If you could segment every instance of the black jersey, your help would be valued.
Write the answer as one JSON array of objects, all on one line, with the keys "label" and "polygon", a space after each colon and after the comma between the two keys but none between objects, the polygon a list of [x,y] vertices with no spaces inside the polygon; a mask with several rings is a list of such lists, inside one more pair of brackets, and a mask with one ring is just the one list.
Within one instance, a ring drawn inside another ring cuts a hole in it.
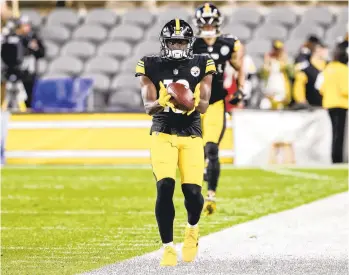
[{"label": "black jersey", "polygon": [[[157,90],[158,96],[160,88],[159,83],[161,80],[165,87],[169,84],[173,82],[181,83],[190,88],[194,92],[197,84],[208,74],[213,74],[217,71],[213,60],[207,55],[194,55],[192,58],[181,61],[171,60],[157,56],[145,56],[139,61],[136,67],[136,76],[143,75],[147,76],[154,84]],[[178,110],[174,113],[169,107],[165,107],[163,111],[153,115],[151,132],[161,132],[169,134],[175,134],[179,136],[202,136],[200,113],[196,110],[189,116],[182,114],[182,111]]]},{"label": "black jersey", "polygon": [[217,69],[217,74],[213,78],[211,96],[210,100],[210,104],[220,100],[224,99],[227,93],[223,86],[223,75],[227,61],[231,61],[232,54],[238,50],[240,46],[240,41],[236,37],[228,35],[222,35],[217,38],[215,42],[212,46],[208,46],[205,41],[201,38],[197,38],[193,46],[193,50],[195,54],[200,54],[204,53],[209,54],[214,61],[216,65]]}]

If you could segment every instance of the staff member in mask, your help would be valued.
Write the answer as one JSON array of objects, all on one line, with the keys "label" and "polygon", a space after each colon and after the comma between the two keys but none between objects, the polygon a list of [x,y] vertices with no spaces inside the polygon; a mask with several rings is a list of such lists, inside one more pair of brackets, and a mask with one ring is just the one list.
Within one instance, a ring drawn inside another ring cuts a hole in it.
[{"label": "staff member in mask", "polygon": [[31,108],[32,95],[34,86],[37,76],[37,60],[45,56],[45,48],[42,40],[39,35],[37,31],[33,30],[28,17],[22,15],[19,19],[19,23],[20,27],[19,32],[23,39],[23,44],[25,48],[24,59],[22,67],[23,73],[23,83],[28,96],[26,102],[27,107]]}]

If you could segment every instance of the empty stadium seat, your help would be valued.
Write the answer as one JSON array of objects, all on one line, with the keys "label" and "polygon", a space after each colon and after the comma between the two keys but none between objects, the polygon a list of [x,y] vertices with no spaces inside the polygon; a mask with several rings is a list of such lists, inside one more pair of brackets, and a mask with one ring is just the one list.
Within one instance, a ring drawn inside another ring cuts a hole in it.
[{"label": "empty stadium seat", "polygon": [[55,26],[47,25],[41,30],[41,34],[44,40],[50,40],[60,44],[62,44],[70,38],[70,32],[67,28],[60,26]]},{"label": "empty stadium seat", "polygon": [[289,55],[290,56],[295,57],[299,52],[301,47],[304,43],[305,39],[291,39],[285,42],[285,46],[286,50]]},{"label": "empty stadium seat", "polygon": [[70,41],[62,47],[61,51],[61,55],[66,56],[64,55],[77,57],[81,59],[86,59],[90,58],[94,55],[96,51],[95,47],[92,43],[85,41]]},{"label": "empty stadium seat", "polygon": [[343,24],[340,23],[333,26],[329,29],[327,30],[326,35],[326,41],[330,42],[331,40],[334,41],[339,37],[342,36],[344,36],[347,31],[347,26]]},{"label": "empty stadium seat", "polygon": [[82,40],[89,41],[95,43],[100,43],[104,41],[107,37],[107,30],[103,27],[99,25],[83,25],[81,26],[75,30],[72,37],[76,40]]},{"label": "empty stadium seat", "polygon": [[73,9],[65,8],[54,9],[51,13],[48,14],[47,19],[47,25],[62,25],[71,29],[75,28],[79,23],[79,18],[77,14]]},{"label": "empty stadium seat", "polygon": [[45,58],[49,59],[49,60],[53,59],[57,57],[59,53],[59,46],[52,42],[48,40],[46,40],[44,41],[45,51]]},{"label": "empty stadium seat", "polygon": [[249,54],[253,56],[258,55],[262,56],[263,55],[271,50],[272,44],[270,41],[271,40],[263,39],[257,39],[250,41],[246,46],[246,50]]},{"label": "empty stadium seat", "polygon": [[130,57],[124,60],[122,64],[122,72],[127,72],[133,75],[135,74],[135,70],[137,63],[142,57],[143,56],[130,56]]},{"label": "empty stadium seat", "polygon": [[156,55],[160,53],[160,43],[156,41],[146,41],[139,43],[136,47],[134,53],[134,55],[140,58],[141,58],[146,55]]},{"label": "empty stadium seat", "polygon": [[307,9],[303,15],[302,18],[302,22],[311,23],[313,22],[322,26],[326,27],[330,25],[333,21],[333,15],[328,7],[312,7],[308,9]]},{"label": "empty stadium seat", "polygon": [[75,57],[67,56],[62,56],[57,58],[52,61],[49,67],[49,72],[61,73],[68,74],[72,76],[76,76],[80,74],[83,68],[83,64],[82,61]]},{"label": "empty stadium seat", "polygon": [[348,7],[344,7],[343,9],[342,7],[337,15],[337,23],[342,23],[347,25],[348,23]]},{"label": "empty stadium seat", "polygon": [[252,56],[253,61],[257,69],[257,71],[262,68],[262,67],[264,63],[264,58],[260,56],[256,55],[258,56]]},{"label": "empty stadium seat", "polygon": [[82,77],[91,78],[93,81],[93,90],[94,92],[107,93],[109,92],[110,81],[109,77],[103,74],[99,73],[84,72],[81,76]]},{"label": "empty stadium seat", "polygon": [[191,13],[188,12],[185,8],[177,7],[173,7],[171,8],[163,9],[158,11],[158,16],[157,20],[159,23],[164,25],[164,24],[173,19],[178,18],[185,20],[192,25],[192,23],[191,19],[194,15],[194,11]]},{"label": "empty stadium seat", "polygon": [[122,18],[122,20],[125,24],[142,26],[140,27],[144,28],[148,28],[154,21],[154,16],[151,12],[144,8],[137,8],[135,9],[131,9],[124,14]]},{"label": "empty stadium seat", "polygon": [[146,35],[146,39],[152,41],[159,41],[159,38],[161,30],[163,26],[162,22],[161,24],[158,23],[156,24],[148,30],[147,34]]},{"label": "empty stadium seat", "polygon": [[122,40],[132,42],[132,43],[137,42],[141,40],[143,36],[143,31],[141,27],[133,25],[127,25],[123,24],[112,29],[110,33],[109,38],[111,40]]},{"label": "empty stadium seat", "polygon": [[117,23],[119,19],[117,14],[114,12],[108,9],[101,8],[97,8],[89,11],[85,18],[85,24],[92,25],[98,24],[102,25],[107,28],[109,28],[114,27]]},{"label": "empty stadium seat", "polygon": [[319,26],[314,24],[304,23],[306,24],[301,24],[299,25],[291,31],[289,38],[292,39],[298,39],[300,38],[305,39],[310,35],[316,35],[319,37],[323,37],[324,32],[322,28]]},{"label": "empty stadium seat", "polygon": [[41,27],[42,21],[42,17],[40,13],[36,10],[32,9],[22,9],[21,11],[21,15],[28,16],[33,27],[37,28]]},{"label": "empty stadium seat", "polygon": [[42,58],[41,57],[38,61],[38,75],[41,76],[45,74],[47,70],[48,66],[48,64],[47,60],[46,60]]},{"label": "empty stadium seat", "polygon": [[246,26],[241,24],[233,23],[223,27],[222,31],[224,32],[222,33],[230,34],[235,36],[244,43],[245,43],[250,40],[252,33],[250,29]]},{"label": "empty stadium seat", "polygon": [[110,56],[117,59],[124,59],[131,55],[132,50],[131,46],[127,43],[123,41],[107,41],[98,48],[98,55],[103,56]]},{"label": "empty stadium seat", "polygon": [[270,12],[266,17],[266,23],[273,24],[280,24],[285,26],[289,28],[295,25],[297,21],[297,14],[289,7],[273,7]]},{"label": "empty stadium seat", "polygon": [[45,74],[40,77],[40,79],[55,79],[64,78],[68,78],[71,76],[68,74],[63,73],[51,72],[46,72]]},{"label": "empty stadium seat", "polygon": [[132,91],[134,90],[129,90],[125,89],[125,90],[118,92],[114,92],[109,96],[108,105],[109,107],[114,106],[129,108],[140,110],[143,109],[144,111],[144,107],[142,105],[142,100],[139,94],[139,93]]},{"label": "empty stadium seat", "polygon": [[229,21],[229,23],[233,22],[237,22],[253,27],[257,26],[262,20],[263,18],[258,8],[259,7],[240,7],[235,9],[231,15],[227,16],[227,18]]},{"label": "empty stadium seat", "polygon": [[275,39],[284,40],[287,38],[287,31],[284,27],[280,25],[270,24],[266,24],[264,25],[263,25],[255,31],[254,38],[261,38],[273,40]]},{"label": "empty stadium seat", "polygon": [[115,75],[119,70],[119,62],[109,57],[102,56],[98,56],[91,59],[86,63],[85,68],[85,72],[101,73],[104,74],[111,76],[111,75]]}]

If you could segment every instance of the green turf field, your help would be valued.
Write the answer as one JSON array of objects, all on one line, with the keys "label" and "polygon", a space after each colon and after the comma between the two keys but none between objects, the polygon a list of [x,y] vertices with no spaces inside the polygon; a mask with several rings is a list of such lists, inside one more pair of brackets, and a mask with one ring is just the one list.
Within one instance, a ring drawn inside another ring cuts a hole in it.
[{"label": "green turf field", "polygon": [[[2,170],[2,250],[1,254],[2,264],[2,274],[74,274],[89,270],[158,249],[160,245],[154,214],[154,206],[156,191],[152,172],[148,169],[134,169],[63,168],[51,169],[47,168],[23,169],[6,168]],[[260,216],[290,208],[336,193],[347,190],[347,170],[343,168],[330,170],[298,170],[300,174],[285,175],[259,170],[223,170],[218,193],[218,213],[211,217],[202,218],[200,227],[201,235],[206,235],[232,225],[253,219]],[[182,242],[182,235],[186,219],[181,188],[177,184],[175,196],[176,213],[175,226],[175,242]]]}]

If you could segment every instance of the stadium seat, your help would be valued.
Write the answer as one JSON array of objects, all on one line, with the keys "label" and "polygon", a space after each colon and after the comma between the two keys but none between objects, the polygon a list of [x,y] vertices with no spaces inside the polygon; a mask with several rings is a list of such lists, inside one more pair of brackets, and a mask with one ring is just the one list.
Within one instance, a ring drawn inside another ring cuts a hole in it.
[{"label": "stadium seat", "polygon": [[126,24],[132,25],[136,25],[140,26],[145,29],[147,28],[153,23],[154,19],[154,15],[146,9],[144,8],[138,8],[134,9],[131,9],[124,14],[122,18],[123,23]]},{"label": "stadium seat", "polygon": [[109,96],[108,105],[109,107],[114,106],[124,107],[129,108],[138,109],[140,110],[141,108],[144,109],[142,105],[142,100],[139,93],[138,93],[133,90],[132,90],[125,89],[119,92],[114,92]]},{"label": "stadium seat", "polygon": [[126,73],[131,73],[133,75],[135,74],[135,70],[137,63],[142,57],[143,56],[130,56],[130,57],[124,60],[122,64],[122,72]]},{"label": "stadium seat", "polygon": [[230,24],[233,22],[237,23],[236,22],[244,24],[254,28],[256,26],[261,22],[263,18],[258,8],[259,7],[240,7],[235,9],[234,9],[232,14],[227,18]]},{"label": "stadium seat", "polygon": [[61,55],[64,56],[72,56],[85,60],[90,58],[95,54],[96,50],[94,45],[89,42],[85,41],[70,41],[62,47],[61,51]]},{"label": "stadium seat", "polygon": [[58,46],[54,43],[48,40],[44,40],[45,52],[45,58],[49,59],[50,60],[56,58],[58,55],[60,50],[59,46]]},{"label": "stadium seat", "polygon": [[328,7],[323,7],[317,6],[319,7],[312,7],[305,11],[305,13],[303,14],[301,22],[307,23],[311,23],[313,22],[324,27],[328,27],[333,21],[333,15]]},{"label": "stadium seat", "polygon": [[281,7],[275,7],[271,8],[270,12],[266,17],[266,23],[270,24],[274,24],[276,25],[278,24],[286,26],[288,28],[292,27],[296,24],[297,20],[297,14],[289,7],[285,7],[279,6]]},{"label": "stadium seat", "polygon": [[156,41],[146,41],[139,43],[136,47],[133,54],[139,58],[141,58],[146,55],[156,55],[160,53],[160,43]]},{"label": "stadium seat", "polygon": [[40,13],[37,10],[33,9],[22,9],[21,11],[21,15],[28,16],[34,28],[40,28],[41,26],[42,21],[42,17]]},{"label": "stadium seat", "polygon": [[327,30],[326,35],[326,40],[327,42],[331,42],[331,40],[335,42],[335,40],[339,37],[344,36],[347,31],[347,29],[346,25],[338,23]]},{"label": "stadium seat", "polygon": [[98,55],[101,56],[110,56],[114,58],[119,60],[124,59],[131,55],[132,51],[132,50],[131,46],[127,43],[123,41],[107,41],[98,48]]},{"label": "stadium seat", "polygon": [[41,34],[44,40],[48,40],[53,41],[59,44],[62,44],[70,38],[70,32],[68,29],[61,26],[53,26],[47,25],[41,30]]},{"label": "stadium seat", "polygon": [[127,25],[123,24],[121,25],[116,27],[111,30],[109,37],[109,39],[114,41],[117,40],[122,41],[120,40],[128,41],[133,43],[137,42],[141,40],[143,36],[143,32],[142,28],[134,25]]},{"label": "stadium seat", "polygon": [[158,23],[163,25],[169,21],[173,19],[178,18],[186,20],[191,26],[192,24],[192,18],[194,15],[194,10],[191,15],[185,8],[178,7],[174,7],[172,8],[162,9],[158,11],[158,16],[157,21]]},{"label": "stadium seat", "polygon": [[272,44],[270,40],[264,39],[257,39],[250,41],[246,46],[246,50],[250,55],[255,56],[255,55],[264,56],[264,54],[270,51],[272,46]]},{"label": "stadium seat", "polygon": [[92,42],[97,44],[103,42],[107,37],[107,30],[103,27],[99,25],[83,25],[76,29],[72,36],[75,40],[83,40]]},{"label": "stadium seat", "polygon": [[285,45],[286,51],[289,55],[290,56],[295,57],[299,52],[301,47],[304,43],[305,39],[291,39],[287,41],[286,40]]},{"label": "stadium seat", "polygon": [[77,14],[73,9],[65,8],[58,8],[60,9],[55,9],[50,13],[48,15],[46,24],[49,25],[62,25],[71,29],[74,29],[79,23],[79,18]]},{"label": "stadium seat", "polygon": [[234,24],[231,24],[224,26],[222,30],[224,32],[222,33],[230,34],[235,36],[244,43],[248,42],[251,38],[251,34],[252,34],[251,30],[247,26],[240,24],[232,23]]},{"label": "stadium seat", "polygon": [[266,24],[264,25],[263,25],[256,30],[254,34],[254,38],[261,38],[273,40],[275,39],[284,40],[287,38],[287,31],[283,26],[274,24]]},{"label": "stadium seat", "polygon": [[340,10],[337,16],[337,23],[348,24],[348,7],[347,7],[340,9]]},{"label": "stadium seat", "polygon": [[256,55],[258,56],[252,56],[252,59],[257,69],[257,71],[262,68],[262,67],[264,63],[264,59],[263,57]]},{"label": "stadium seat", "polygon": [[41,76],[45,74],[47,70],[48,66],[48,64],[47,60],[46,60],[42,58],[41,57],[38,61],[38,75]]},{"label": "stadium seat", "polygon": [[99,73],[93,73],[85,72],[80,76],[82,77],[91,78],[93,81],[93,90],[94,92],[107,93],[109,92],[110,80],[106,75]]},{"label": "stadium seat", "polygon": [[163,26],[163,24],[161,23],[156,23],[154,26],[149,29],[146,35],[146,40],[153,41],[159,41],[159,37],[161,30]]},{"label": "stadium seat", "polygon": [[49,67],[49,72],[61,73],[68,74],[72,76],[76,76],[80,74],[83,68],[83,64],[82,61],[75,57],[67,56],[62,56],[57,58],[52,61]]},{"label": "stadium seat", "polygon": [[323,37],[324,32],[322,28],[320,26],[313,24],[305,23],[307,24],[301,24],[299,25],[291,31],[289,38],[290,39],[301,39],[299,38],[306,39],[310,34],[316,35],[319,37]]},{"label": "stadium seat", "polygon": [[140,91],[140,87],[139,83],[135,77],[134,76],[134,75],[127,73],[123,73],[113,78],[110,88],[111,91],[120,91],[126,89],[133,90],[138,92]]},{"label": "stadium seat", "polygon": [[68,74],[63,73],[51,72],[46,72],[45,74],[40,77],[40,79],[49,79],[64,78],[68,78],[71,76]]},{"label": "stadium seat", "polygon": [[108,9],[101,8],[97,8],[89,11],[85,18],[85,24],[92,25],[101,25],[107,28],[111,28],[115,26],[119,20],[118,15],[114,12]]},{"label": "stadium seat", "polygon": [[98,56],[91,59],[86,63],[85,68],[85,72],[94,73],[100,73],[105,74],[110,76],[115,74],[118,73],[119,69],[119,62],[109,57],[102,56]]}]

